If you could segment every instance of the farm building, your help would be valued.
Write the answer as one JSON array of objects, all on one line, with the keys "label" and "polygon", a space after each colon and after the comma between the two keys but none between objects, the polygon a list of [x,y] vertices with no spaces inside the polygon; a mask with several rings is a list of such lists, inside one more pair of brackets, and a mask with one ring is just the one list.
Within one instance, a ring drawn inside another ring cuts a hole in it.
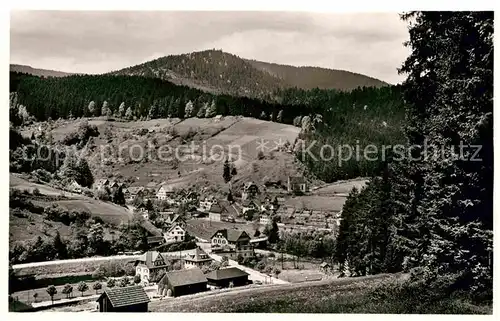
[{"label": "farm building", "polygon": [[170,295],[175,297],[202,292],[207,290],[207,280],[202,271],[198,268],[193,268],[189,269],[167,272],[158,283],[158,294],[163,295]]},{"label": "farm building", "polygon": [[232,259],[236,259],[240,255],[243,257],[254,257],[254,251],[252,246],[250,243],[250,236],[246,232],[242,230],[230,229],[222,229],[217,231],[212,235],[211,240],[211,245],[212,251],[216,252],[222,255],[225,255]]},{"label": "farm building", "polygon": [[141,281],[145,283],[156,282],[159,275],[167,270],[167,266],[164,257],[159,252],[155,251],[148,251],[136,260],[135,267],[136,265],[136,275],[141,275]]},{"label": "farm building", "polygon": [[164,238],[167,243],[170,243],[183,242],[185,239],[186,232],[184,228],[179,224],[175,223],[165,232],[163,234]]},{"label": "farm building", "polygon": [[246,182],[243,188],[242,195],[242,199],[244,200],[254,198],[259,194],[259,189],[257,185],[255,183],[251,182]]},{"label": "farm building", "polygon": [[107,288],[97,300],[99,307],[99,312],[148,312],[148,304],[150,300],[142,286],[130,286],[128,287]]},{"label": "farm building", "polygon": [[150,236],[152,237],[147,237],[147,242],[148,246],[153,247],[158,246],[164,243],[165,241],[164,237],[160,236]]},{"label": "farm building", "polygon": [[307,183],[307,180],[302,176],[298,176],[294,177],[289,175],[287,185],[287,189],[289,193],[294,193],[298,192],[305,193],[309,191],[309,187]]},{"label": "farm building", "polygon": [[222,207],[217,203],[213,204],[212,204],[209,210],[209,219],[213,221],[221,221],[223,217],[226,213],[225,214],[225,209]]},{"label": "farm building", "polygon": [[248,273],[239,269],[235,267],[227,268],[212,271],[206,274],[206,276],[209,285],[220,287],[240,286],[247,285],[249,282],[248,277]]},{"label": "farm building", "polygon": [[200,211],[207,212],[210,210],[211,206],[217,202],[215,198],[216,197],[211,196],[210,197],[206,197],[204,200],[200,200],[199,207]]},{"label": "farm building", "polygon": [[196,267],[200,268],[203,266],[208,266],[212,263],[213,259],[205,252],[200,248],[196,248],[194,253],[193,254],[189,254],[188,256],[184,258],[184,267],[187,269]]},{"label": "farm building", "polygon": [[173,189],[172,187],[167,185],[164,185],[160,187],[156,193],[156,196],[158,200],[167,200],[168,196],[173,193]]}]

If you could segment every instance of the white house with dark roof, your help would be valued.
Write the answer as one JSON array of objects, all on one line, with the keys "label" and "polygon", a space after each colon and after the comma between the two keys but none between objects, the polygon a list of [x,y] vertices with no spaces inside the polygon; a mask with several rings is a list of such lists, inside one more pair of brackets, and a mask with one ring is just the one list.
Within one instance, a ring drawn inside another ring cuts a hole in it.
[{"label": "white house with dark roof", "polygon": [[167,267],[166,262],[163,256],[159,252],[155,251],[148,251],[142,255],[137,259],[135,263],[136,269],[136,275],[140,275],[141,279],[143,283],[147,284],[151,282],[158,282],[157,277],[160,273],[160,271],[166,271]]},{"label": "white house with dark roof", "polygon": [[184,258],[184,268],[188,269],[198,267],[196,268],[201,268],[204,266],[208,266],[212,263],[213,259],[205,252],[200,248],[198,246],[193,253],[188,255]]},{"label": "white house with dark roof", "polygon": [[174,223],[165,233],[164,231],[163,236],[166,242],[169,243],[183,242],[185,240],[186,232],[184,228],[178,223]]},{"label": "white house with dark roof", "polygon": [[165,184],[164,183],[156,192],[156,196],[158,200],[163,200],[161,201],[170,200],[170,196],[174,193],[174,190],[172,186]]},{"label": "white house with dark roof", "polygon": [[232,259],[236,259],[240,255],[243,257],[252,257],[255,255],[253,247],[250,243],[251,238],[246,232],[242,230],[232,229],[222,229],[217,231],[212,235],[211,240],[211,246],[212,252],[217,253],[220,255],[227,256]]},{"label": "white house with dark roof", "polygon": [[293,193],[298,192],[305,193],[309,191],[309,187],[306,179],[302,176],[290,176],[288,177],[287,186],[287,190],[289,193]]}]

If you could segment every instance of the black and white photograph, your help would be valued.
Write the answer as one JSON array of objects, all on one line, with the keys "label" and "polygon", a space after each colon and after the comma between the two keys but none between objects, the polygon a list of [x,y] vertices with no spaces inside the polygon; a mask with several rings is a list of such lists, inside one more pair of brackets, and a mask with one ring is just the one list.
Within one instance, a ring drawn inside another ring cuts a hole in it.
[{"label": "black and white photograph", "polygon": [[9,61],[8,91],[3,102],[9,104],[8,161],[8,244],[4,239],[8,264],[8,312],[246,313],[295,314],[365,314],[493,315],[493,241],[494,183],[493,108],[494,12],[481,10],[426,11],[418,10],[364,11],[300,10],[287,11],[283,10],[44,10],[10,9],[7,54]]}]

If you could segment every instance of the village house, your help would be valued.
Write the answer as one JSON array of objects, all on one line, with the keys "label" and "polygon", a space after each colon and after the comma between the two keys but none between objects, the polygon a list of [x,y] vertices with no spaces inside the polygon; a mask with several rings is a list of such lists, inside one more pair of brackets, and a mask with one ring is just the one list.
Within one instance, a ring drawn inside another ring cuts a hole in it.
[{"label": "village house", "polygon": [[159,252],[155,251],[148,251],[136,260],[135,267],[136,265],[136,275],[140,275],[141,279],[143,283],[147,284],[151,282],[158,282],[157,278],[160,274],[161,271],[166,272],[167,268],[166,262],[163,256]]},{"label": "village house", "polygon": [[160,212],[159,214],[161,218],[163,218],[165,224],[170,227],[171,226],[175,224],[179,224],[182,228],[183,227],[185,226],[185,222],[183,218],[180,217],[180,215],[176,214],[172,211],[167,211],[165,212]]},{"label": "village house", "polygon": [[302,176],[298,176],[292,177],[294,176],[289,176],[288,178],[287,187],[287,191],[290,193],[296,193],[300,192],[301,193],[305,193],[309,191],[309,187],[307,183],[307,180]]},{"label": "village house", "polygon": [[221,220],[225,221],[234,222],[235,220],[239,215],[239,213],[233,204],[232,204],[228,201],[224,199],[218,201],[219,207],[220,205],[223,210],[222,212],[226,215],[221,216]]},{"label": "village house", "polygon": [[127,188],[129,189],[124,190],[124,194],[127,202],[131,202],[132,201],[137,197],[141,198],[145,196],[145,191],[144,187],[140,186],[136,186],[132,187]]},{"label": "village house", "polygon": [[191,254],[187,255],[184,259],[184,268],[187,269],[194,268],[196,267],[201,269],[204,266],[208,266],[212,263],[213,259],[205,252],[200,248],[198,246],[193,254]]},{"label": "village house", "polygon": [[205,199],[201,200],[200,201],[199,206],[199,210],[203,212],[209,212],[210,209],[213,204],[217,203],[216,198],[212,196],[210,197],[206,197]]},{"label": "village house", "polygon": [[74,180],[72,180],[67,186],[67,190],[71,192],[78,193],[82,193],[82,186],[79,184]]},{"label": "village house", "polygon": [[163,185],[157,190],[156,195],[157,199],[160,200],[164,200],[162,201],[168,200],[170,199],[170,195],[174,192],[172,187],[167,185]]},{"label": "village house", "polygon": [[250,199],[245,199],[241,204],[242,208],[242,212],[244,216],[249,211],[259,212],[260,206],[255,200]]},{"label": "village house", "polygon": [[259,219],[259,223],[262,225],[268,225],[271,221],[271,219],[269,215],[265,214],[261,214]]},{"label": "village house", "polygon": [[231,267],[212,271],[205,275],[208,281],[208,285],[220,288],[223,288],[237,286],[243,286],[249,284],[248,278],[249,274],[246,272],[239,269],[235,267]]},{"label": "village house", "polygon": [[326,274],[331,272],[332,268],[330,264],[327,262],[322,262],[320,265],[320,270],[324,273]]},{"label": "village house", "polygon": [[211,240],[211,246],[212,252],[227,256],[231,259],[237,259],[238,255],[240,255],[243,257],[251,257],[255,256],[255,254],[252,246],[250,243],[250,236],[246,232],[242,230],[230,229],[222,229],[217,231],[212,235]]},{"label": "village house", "polygon": [[105,178],[104,179],[100,179],[95,182],[93,188],[99,191],[105,189],[109,184],[109,180]]},{"label": "village house", "polygon": [[147,294],[142,286],[129,286],[127,287],[106,288],[96,301],[98,302],[99,308],[99,312],[148,312],[148,304],[150,300]]},{"label": "village house", "polygon": [[155,247],[161,245],[165,242],[165,240],[163,236],[149,236],[151,237],[147,237],[147,243],[149,247]]},{"label": "village house", "polygon": [[257,185],[255,183],[251,182],[246,182],[243,188],[242,195],[242,199],[244,200],[254,198],[259,194],[259,189]]},{"label": "village house", "polygon": [[213,203],[215,204],[212,204],[208,212],[209,212],[209,219],[212,221],[222,221],[225,215],[226,217],[227,215],[227,213],[224,207],[221,206],[217,203]]},{"label": "village house", "polygon": [[176,297],[184,295],[193,294],[206,291],[207,289],[207,279],[201,270],[197,267],[189,269],[167,272],[158,283],[158,288],[157,290],[159,295]]},{"label": "village house", "polygon": [[172,243],[183,242],[185,239],[186,233],[185,229],[181,226],[181,224],[176,223],[171,226],[167,231],[163,233],[163,236],[167,244],[168,243]]}]

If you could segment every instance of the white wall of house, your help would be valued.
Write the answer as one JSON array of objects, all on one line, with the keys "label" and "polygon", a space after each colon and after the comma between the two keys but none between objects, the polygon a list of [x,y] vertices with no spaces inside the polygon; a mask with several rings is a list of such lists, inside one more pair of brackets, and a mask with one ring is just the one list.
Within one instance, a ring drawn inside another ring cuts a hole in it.
[{"label": "white wall of house", "polygon": [[185,237],[185,230],[181,227],[178,225],[176,225],[176,226],[169,230],[168,232],[164,233],[164,237],[167,242],[180,242],[184,241]]}]

